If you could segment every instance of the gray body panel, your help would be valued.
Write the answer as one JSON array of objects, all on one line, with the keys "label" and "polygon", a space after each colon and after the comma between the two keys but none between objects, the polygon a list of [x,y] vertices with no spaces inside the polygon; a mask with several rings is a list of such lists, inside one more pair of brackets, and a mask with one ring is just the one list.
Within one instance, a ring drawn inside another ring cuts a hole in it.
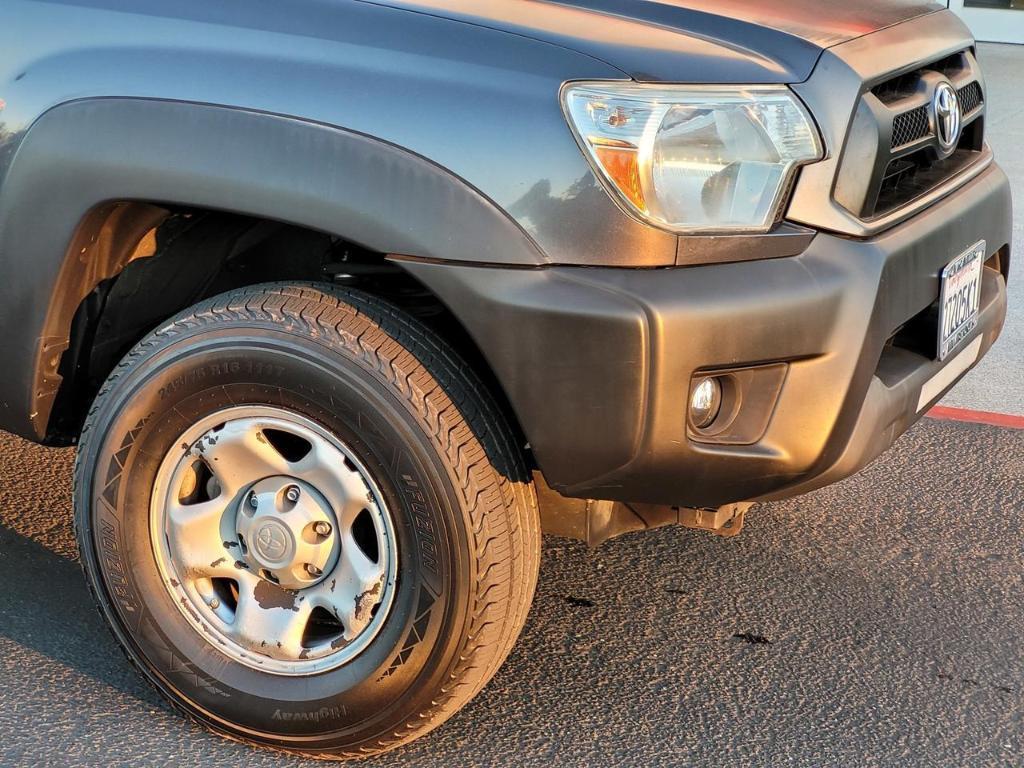
[{"label": "gray body panel", "polygon": [[822,50],[945,7],[930,0],[879,0],[852,2],[845,0],[793,0],[784,3],[759,0],[719,0],[710,3],[693,0],[487,0],[365,0],[370,2],[456,18],[477,24],[559,44],[609,62],[641,81],[729,83],[791,83],[806,80]]},{"label": "gray body panel", "polygon": [[[878,419],[859,416],[888,327],[870,329],[882,291],[916,280],[915,306],[893,299],[901,323],[932,300],[941,252],[918,264],[923,242],[960,241],[977,228],[994,254],[1007,240],[1005,181],[993,170],[959,199],[978,207],[973,222],[942,225],[940,212],[893,222],[887,233],[834,214],[830,181],[861,89],[862,62],[872,56],[871,32],[884,44],[877,68],[899,66],[900,47],[940,39],[943,50],[970,44],[962,24],[927,2],[831,3],[809,24],[810,0],[789,4],[726,0],[713,13],[692,3],[595,0],[572,2],[364,2],[360,0],[179,0],[8,0],[1,12],[0,50],[0,269],[17,279],[0,280],[1,355],[14,375],[0,379],[0,428],[44,440],[74,310],[102,275],[78,257],[79,222],[100,204],[125,199],[192,205],[275,219],[333,234],[398,259],[448,305],[478,345],[504,388],[552,486],[567,494],[706,505],[802,486],[835,469],[859,422],[884,438],[853,454],[852,466],[913,420],[896,393],[878,399]],[[557,96],[565,80],[630,79],[708,83],[795,83],[823,126],[826,156],[797,179],[791,223],[766,236],[680,238],[624,214],[599,184],[566,125]],[[798,402],[807,402],[816,386],[835,392],[819,419],[823,441],[798,456],[784,444],[808,426],[796,418],[775,444],[711,453],[679,440],[686,383],[695,370],[796,357],[838,361],[829,381],[812,375]],[[1005,275],[992,276],[984,343],[993,342],[1005,309]],[[814,329],[836,329],[849,307],[856,307],[857,330],[805,344]],[[931,368],[917,360],[901,386],[909,390]],[[740,455],[748,457],[746,479],[736,474]],[[714,333],[694,333],[714,320]],[[732,334],[738,318],[748,333]]]},{"label": "gray body panel", "polygon": [[[598,263],[617,259],[609,244],[623,236],[642,239],[653,260],[675,249],[674,237],[664,234],[659,250],[647,228],[621,212],[597,184],[564,121],[556,94],[566,78],[624,78],[623,72],[587,56],[557,46],[454,21],[346,0],[281,4],[272,1],[176,2],[170,17],[167,4],[154,0],[96,0],[68,5],[12,0],[2,12],[18,20],[16,25],[0,25],[0,98],[4,99],[2,157],[12,155],[20,134],[50,108],[71,100],[103,97],[146,98],[219,105],[292,117],[369,135],[424,157],[475,187],[540,241],[547,259],[560,263],[579,262],[581,250]],[[555,227],[547,212],[559,205],[565,214],[585,212],[588,219],[563,214]],[[17,194],[0,186],[0,196]],[[192,137],[201,146],[206,136]]]},{"label": "gray body panel", "polygon": [[[0,270],[23,278],[0,281],[4,327],[19,329],[0,338],[0,355],[17,374],[0,380],[0,427],[34,438],[43,438],[58,356],[69,330],[68,297],[93,286],[60,283],[57,278],[75,259],[67,251],[73,232],[88,209],[114,198],[182,202],[275,218],[337,234],[380,252],[499,263],[673,263],[677,239],[623,214],[597,183],[562,117],[556,94],[567,73],[580,78],[624,78],[621,70],[558,46],[455,21],[344,0],[282,4],[270,1],[180,2],[172,6],[150,0],[57,3],[11,0],[0,11],[0,156]],[[376,164],[353,170],[340,161],[353,156],[373,136]],[[394,214],[405,209],[416,214],[399,222]],[[104,99],[105,108],[78,106]]]},{"label": "gray body panel", "polygon": [[[0,269],[33,277],[0,283],[5,325],[23,330],[0,338],[0,354],[19,375],[0,381],[1,425],[24,436],[42,437],[73,306],[92,286],[74,282],[82,271],[67,250],[76,227],[90,209],[114,198],[182,202],[274,218],[335,233],[379,252],[487,263],[667,266],[676,261],[677,237],[634,220],[611,201],[594,177],[563,119],[556,93],[566,79],[627,78],[627,73],[598,56],[579,52],[556,30],[570,28],[580,10],[549,3],[536,6],[538,27],[527,32],[459,21],[455,7],[422,13],[349,0],[279,3],[272,0],[185,0],[170,5],[160,0],[11,0],[4,4],[0,33]],[[609,46],[617,38],[622,59],[662,39],[661,53],[648,49],[651,62],[670,59],[694,72],[693,80],[784,80],[809,70],[819,53],[815,46],[790,34],[761,30],[767,53],[666,28],[657,19],[619,20],[600,56],[617,58]],[[359,136],[374,137],[372,160],[352,169],[344,164],[368,145]],[[720,21],[722,35],[749,33],[756,25]],[[613,17],[586,11],[607,24]]]}]

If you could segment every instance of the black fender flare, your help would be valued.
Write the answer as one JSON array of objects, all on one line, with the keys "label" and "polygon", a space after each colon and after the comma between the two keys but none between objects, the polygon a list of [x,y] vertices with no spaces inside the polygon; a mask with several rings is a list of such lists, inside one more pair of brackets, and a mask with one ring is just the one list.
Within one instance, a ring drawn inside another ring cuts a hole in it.
[{"label": "black fender flare", "polygon": [[61,380],[57,370],[77,306],[99,281],[118,273],[131,253],[90,263],[89,242],[97,234],[81,227],[92,211],[110,202],[129,200],[203,207],[269,218],[334,234],[377,252],[451,261],[526,266],[545,265],[546,256],[527,233],[498,206],[471,185],[423,157],[396,146],[353,131],[274,114],[189,102],[127,98],[97,98],[66,102],[43,113],[21,139],[3,181],[0,197],[0,253],[9,275],[0,282],[0,301],[5,308],[6,332],[0,340],[0,354],[12,375],[0,379],[0,427],[32,439],[45,439],[49,415]]}]

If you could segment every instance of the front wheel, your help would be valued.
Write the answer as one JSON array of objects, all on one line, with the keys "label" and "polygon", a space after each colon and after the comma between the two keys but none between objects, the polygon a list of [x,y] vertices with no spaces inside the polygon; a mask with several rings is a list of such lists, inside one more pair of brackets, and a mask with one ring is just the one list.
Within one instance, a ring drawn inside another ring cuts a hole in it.
[{"label": "front wheel", "polygon": [[217,732],[263,745],[323,757],[361,756],[391,749],[439,725],[477,693],[502,663],[524,623],[537,578],[540,535],[533,488],[508,426],[480,382],[443,341],[397,309],[361,292],[311,286],[268,285],[245,289],[199,304],[151,334],[128,355],[103,387],[83,429],[75,475],[76,522],[83,564],[100,607],[128,656],[172,703]]}]

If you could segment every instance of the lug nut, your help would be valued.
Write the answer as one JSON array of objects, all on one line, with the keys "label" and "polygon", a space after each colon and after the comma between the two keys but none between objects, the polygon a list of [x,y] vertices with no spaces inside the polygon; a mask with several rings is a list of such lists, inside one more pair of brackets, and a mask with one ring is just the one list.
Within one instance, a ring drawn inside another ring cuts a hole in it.
[{"label": "lug nut", "polygon": [[294,485],[287,487],[285,494],[287,500],[293,503],[297,502],[300,496],[300,492],[298,487]]},{"label": "lug nut", "polygon": [[322,575],[322,571],[317,567],[310,563],[305,564],[305,569],[310,576],[314,577],[318,577]]},{"label": "lug nut", "polygon": [[320,521],[315,523],[314,528],[315,533],[321,536],[325,537],[331,534],[332,529],[330,524],[324,521]]},{"label": "lug nut", "polygon": [[255,510],[258,506],[259,502],[256,494],[254,491],[250,493],[248,500],[249,506]]},{"label": "lug nut", "polygon": [[209,603],[209,607],[213,610],[217,610],[220,605],[220,601],[216,598],[212,598]]}]

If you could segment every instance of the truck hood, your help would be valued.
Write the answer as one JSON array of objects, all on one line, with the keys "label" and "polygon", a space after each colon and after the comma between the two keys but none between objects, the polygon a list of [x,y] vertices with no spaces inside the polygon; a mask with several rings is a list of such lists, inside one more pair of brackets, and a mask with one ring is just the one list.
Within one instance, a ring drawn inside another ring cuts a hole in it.
[{"label": "truck hood", "polygon": [[517,34],[569,48],[605,62],[638,81],[673,82],[762,83],[799,82],[808,77],[823,49],[898,23],[939,10],[945,7],[929,0],[718,0],[712,3],[684,0],[369,0],[376,4],[403,8]]}]

